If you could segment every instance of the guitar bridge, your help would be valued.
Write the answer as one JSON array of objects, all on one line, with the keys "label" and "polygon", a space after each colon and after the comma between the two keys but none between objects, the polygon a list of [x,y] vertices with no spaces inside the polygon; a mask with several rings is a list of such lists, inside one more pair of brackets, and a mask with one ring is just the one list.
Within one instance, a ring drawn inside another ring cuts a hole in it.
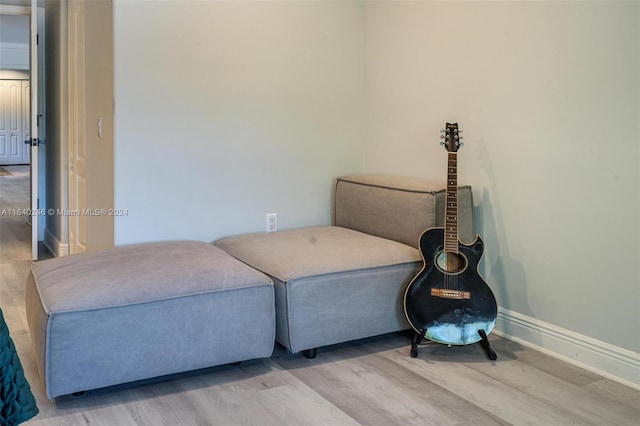
[{"label": "guitar bridge", "polygon": [[433,296],[448,299],[470,299],[470,292],[466,292],[457,290],[446,289],[436,288],[431,288],[431,296]]}]

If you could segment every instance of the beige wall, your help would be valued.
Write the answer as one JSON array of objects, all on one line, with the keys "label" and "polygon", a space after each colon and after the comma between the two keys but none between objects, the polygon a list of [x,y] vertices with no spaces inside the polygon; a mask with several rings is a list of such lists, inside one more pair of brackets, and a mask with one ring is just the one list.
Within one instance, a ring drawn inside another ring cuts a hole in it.
[{"label": "beige wall", "polygon": [[265,230],[265,214],[277,212],[279,229],[331,223],[331,191],[335,176],[363,171],[364,34],[361,2],[144,2],[114,1],[115,73],[115,206],[128,211],[129,215],[115,218],[115,244],[172,239],[212,240],[230,234]]},{"label": "beige wall", "polygon": [[[87,175],[87,208],[93,210],[105,210],[107,214],[86,217],[87,251],[93,251],[113,247],[114,243],[114,216],[108,213],[114,206],[114,194],[113,121],[113,6],[110,0],[86,1],[84,6],[85,14],[85,97],[86,101],[85,120],[87,159],[86,169]],[[102,135],[98,134],[98,119],[102,120]]]},{"label": "beige wall", "polygon": [[[45,1],[45,24],[46,38],[45,59],[46,70],[45,74],[47,95],[46,100],[47,115],[46,120],[47,131],[46,152],[46,177],[47,209],[59,210],[68,208],[67,184],[67,122],[68,118],[67,85],[67,49],[66,45],[67,31],[66,27],[67,19],[67,13],[66,2],[55,0]],[[47,215],[46,220],[45,243],[55,254],[63,254],[68,251],[68,222],[66,217],[57,215]]]},{"label": "beige wall", "polygon": [[115,244],[172,239],[210,240],[236,233],[265,230],[265,213],[278,212],[281,229],[330,223],[331,181],[340,174],[367,171],[443,179],[444,151],[438,145],[439,130],[446,121],[458,121],[467,138],[460,155],[460,181],[474,187],[477,229],[487,244],[481,272],[496,294],[502,312],[524,322],[501,321],[498,327],[531,327],[528,342],[605,372],[610,363],[617,378],[637,377],[640,315],[639,98],[639,14],[637,2],[152,2],[116,0],[114,4],[115,104],[115,207],[128,210],[128,216],[115,218]]},{"label": "beige wall", "polygon": [[439,130],[446,121],[458,121],[467,141],[459,155],[460,181],[473,185],[477,217],[477,230],[487,243],[482,271],[495,293],[502,308],[636,352],[640,351],[638,328],[640,323],[639,156],[639,27],[638,2],[371,2],[366,7],[367,132],[366,170],[444,179],[445,152],[438,145]]},{"label": "beige wall", "polygon": [[[18,15],[0,14],[0,70],[29,70],[29,22],[30,20],[28,15]],[[0,4],[5,4],[1,1]]]},{"label": "beige wall", "polygon": [[[112,3],[108,0],[84,2],[85,35],[85,115],[84,136],[87,152],[87,209],[113,209],[113,52]],[[69,210],[68,184],[68,128],[69,124],[67,30],[67,1],[52,0],[45,3],[46,23],[46,39],[47,139],[46,171],[47,207],[57,212]],[[87,250],[91,251],[113,247],[113,215],[85,216],[87,231]],[[47,215],[45,242],[57,256],[69,253],[69,217],[62,214]],[[98,137],[97,128],[98,117],[102,117],[103,137]]]}]

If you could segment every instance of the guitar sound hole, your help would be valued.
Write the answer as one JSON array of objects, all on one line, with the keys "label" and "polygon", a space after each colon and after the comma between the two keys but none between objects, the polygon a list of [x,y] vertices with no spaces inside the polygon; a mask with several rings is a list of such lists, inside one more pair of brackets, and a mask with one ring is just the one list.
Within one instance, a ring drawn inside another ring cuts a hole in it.
[{"label": "guitar sound hole", "polygon": [[460,254],[455,253],[451,253],[442,251],[436,256],[435,260],[436,266],[444,272],[454,274],[459,273],[465,270],[467,265],[466,258]]}]

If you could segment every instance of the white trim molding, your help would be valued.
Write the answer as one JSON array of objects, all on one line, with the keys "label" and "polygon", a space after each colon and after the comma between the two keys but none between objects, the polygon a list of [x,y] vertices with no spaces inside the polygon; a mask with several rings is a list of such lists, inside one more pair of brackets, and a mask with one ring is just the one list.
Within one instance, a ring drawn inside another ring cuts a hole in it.
[{"label": "white trim molding", "polygon": [[640,354],[620,347],[609,344],[508,309],[499,308],[497,320],[493,332],[497,335],[557,358],[633,388],[640,390]]},{"label": "white trim molding", "polygon": [[69,255],[69,247],[68,243],[62,243],[48,230],[50,229],[45,229],[45,234],[43,243],[55,257],[60,257]]}]

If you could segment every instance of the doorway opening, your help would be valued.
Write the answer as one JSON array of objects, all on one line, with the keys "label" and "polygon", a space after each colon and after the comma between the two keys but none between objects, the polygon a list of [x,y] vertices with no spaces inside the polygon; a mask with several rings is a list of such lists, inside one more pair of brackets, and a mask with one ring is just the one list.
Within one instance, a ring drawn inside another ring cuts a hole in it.
[{"label": "doorway opening", "polygon": [[29,146],[23,142],[30,139],[30,84],[29,41],[30,18],[28,15],[16,15],[0,14],[0,166],[11,165],[22,165],[30,163],[30,151]]},{"label": "doorway opening", "polygon": [[[9,230],[0,229],[4,237],[15,236],[31,254],[31,259],[35,260],[42,256],[48,257],[48,251],[42,243],[46,224],[46,209],[45,175],[44,124],[44,13],[42,7],[32,16],[37,16],[37,36],[31,27],[32,7],[25,6],[7,5],[0,3],[0,166],[4,171],[0,170],[0,174],[6,176],[0,187],[2,204],[0,208],[4,217],[13,216],[13,221],[0,221],[0,227],[11,224]],[[27,228],[32,237],[26,239],[17,227],[20,222]],[[34,63],[37,73],[32,73]],[[32,99],[32,95],[37,96],[37,101]],[[37,122],[34,128],[34,118]]]}]

